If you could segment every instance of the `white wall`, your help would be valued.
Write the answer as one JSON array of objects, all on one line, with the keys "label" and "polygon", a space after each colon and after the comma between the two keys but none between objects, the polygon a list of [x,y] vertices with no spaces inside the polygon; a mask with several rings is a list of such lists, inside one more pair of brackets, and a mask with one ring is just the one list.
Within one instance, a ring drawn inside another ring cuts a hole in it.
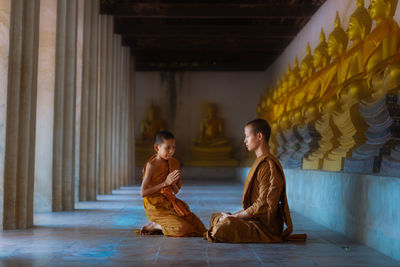
[{"label": "white wall", "polygon": [[[244,124],[250,120],[256,118],[256,108],[260,93],[265,89],[265,72],[185,72],[175,73],[176,88],[176,105],[170,104],[174,102],[169,97],[167,87],[167,83],[162,83],[162,73],[158,72],[136,72],[135,88],[135,136],[140,137],[140,122],[147,117],[146,111],[152,102],[161,108],[161,117],[166,121],[169,128],[175,135],[177,139],[177,150],[176,155],[180,160],[184,160],[190,156],[189,146],[193,145],[193,140],[198,136],[200,122],[202,118],[201,107],[205,101],[214,102],[219,108],[219,116],[224,119],[226,136],[231,139],[234,150],[235,157],[239,159],[243,150],[242,141]],[[176,117],[172,118],[173,108],[176,108]]]}]

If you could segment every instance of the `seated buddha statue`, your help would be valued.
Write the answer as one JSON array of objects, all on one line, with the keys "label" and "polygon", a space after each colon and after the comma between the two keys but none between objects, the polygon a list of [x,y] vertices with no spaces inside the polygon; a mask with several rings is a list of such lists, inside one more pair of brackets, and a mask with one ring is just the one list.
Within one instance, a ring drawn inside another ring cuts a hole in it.
[{"label": "seated buddha statue", "polygon": [[225,138],[223,124],[223,120],[217,115],[217,105],[210,103],[205,103],[204,107],[206,115],[200,124],[200,132],[198,137],[195,141],[195,144],[189,148],[193,158],[187,162],[188,165],[195,166],[235,166],[239,163],[231,157],[232,147],[230,146],[227,138]]},{"label": "seated buddha statue", "polygon": [[163,120],[158,116],[159,112],[157,112],[157,106],[151,105],[147,111],[147,118],[141,122],[140,129],[141,137],[136,141],[135,150],[135,158],[137,166],[142,166],[154,152],[153,145],[154,138],[156,133],[161,130],[165,130],[165,124]]},{"label": "seated buddha statue", "polygon": [[[300,68],[295,68],[292,70],[292,74],[291,78],[295,88],[294,88],[289,100],[287,110],[293,110],[297,108],[300,108],[303,104],[309,88],[312,88],[318,86],[318,80],[313,80],[310,78],[314,75],[313,57],[311,54],[311,49],[309,43],[307,43],[306,55],[303,59],[301,63]],[[295,63],[296,66],[296,60]]]},{"label": "seated buddha statue", "polygon": [[300,88],[301,83],[300,70],[298,63],[297,56],[294,61],[294,65],[293,70],[289,68],[288,77],[288,83],[289,91],[287,99],[286,110],[287,112],[295,109],[298,103],[296,100],[296,96],[298,95],[298,91],[303,90],[304,90],[304,88]]},{"label": "seated buddha statue", "polygon": [[398,86],[400,80],[399,76],[400,72],[399,63],[390,64],[395,60],[396,53],[398,53],[400,45],[400,30],[398,25],[393,18],[397,5],[398,0],[372,0],[368,9],[371,17],[376,23],[376,27],[368,34],[365,40],[363,48],[363,62],[364,70],[367,74],[367,79],[368,85],[371,91],[371,100],[377,100],[383,97],[388,91]]},{"label": "seated buddha statue", "polygon": [[340,133],[339,138],[339,146],[330,152],[330,164],[337,170],[343,170],[347,158],[351,157],[352,151],[361,145],[366,142],[366,138],[365,133],[368,127],[361,115],[359,111],[359,101],[369,95],[367,84],[363,74],[362,55],[362,50],[365,37],[371,31],[372,21],[368,12],[364,5],[364,0],[358,0],[356,10],[351,14],[347,31],[347,35],[352,42],[352,45],[347,50],[342,57],[338,74],[338,82],[340,86],[338,93],[338,105],[336,110],[333,115],[333,121]]},{"label": "seated buddha statue", "polygon": [[200,133],[198,139],[196,140],[196,144],[204,146],[217,146],[227,144],[228,140],[224,137],[223,130],[223,121],[217,114],[217,108],[214,104],[210,103],[206,103],[205,108],[206,106],[206,117],[201,121],[200,128]]}]

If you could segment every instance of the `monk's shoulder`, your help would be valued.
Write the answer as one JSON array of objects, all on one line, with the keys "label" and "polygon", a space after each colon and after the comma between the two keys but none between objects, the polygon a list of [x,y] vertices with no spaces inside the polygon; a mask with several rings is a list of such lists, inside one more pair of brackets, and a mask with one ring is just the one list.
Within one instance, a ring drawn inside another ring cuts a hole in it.
[{"label": "monk's shoulder", "polygon": [[147,162],[146,168],[149,172],[151,170],[153,171],[157,169],[158,167],[159,169],[160,164],[158,160],[155,158],[153,158],[153,159]]}]

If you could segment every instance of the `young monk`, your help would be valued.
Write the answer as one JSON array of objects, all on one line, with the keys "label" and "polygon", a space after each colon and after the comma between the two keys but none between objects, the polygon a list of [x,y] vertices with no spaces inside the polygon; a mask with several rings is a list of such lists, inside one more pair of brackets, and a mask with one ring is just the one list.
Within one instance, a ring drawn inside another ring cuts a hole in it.
[{"label": "young monk", "polygon": [[[269,124],[264,119],[257,119],[248,123],[244,128],[245,136],[244,143],[249,151],[254,151],[257,157],[251,168],[245,183],[244,188],[242,201],[243,205],[243,209],[233,214],[225,212],[213,214],[210,221],[210,228],[205,234],[205,238],[213,242],[248,243],[252,242],[257,243],[282,242],[287,240],[296,239],[301,239],[305,240],[306,235],[289,236],[292,231],[293,227],[287,202],[285,188],[285,180],[282,168],[279,162],[269,151],[268,143],[271,131]],[[284,231],[284,222],[288,226]]]},{"label": "young monk", "polygon": [[141,228],[141,234],[154,234],[162,232],[165,236],[182,237],[200,237],[207,230],[203,224],[197,216],[191,212],[187,204],[181,200],[175,197],[181,186],[179,161],[172,157],[175,151],[175,139],[171,132],[165,131],[158,131],[155,137],[154,147],[156,154],[151,157],[146,164],[143,170],[143,181],[141,187],[141,195],[144,199],[143,201],[145,212],[150,222]]}]

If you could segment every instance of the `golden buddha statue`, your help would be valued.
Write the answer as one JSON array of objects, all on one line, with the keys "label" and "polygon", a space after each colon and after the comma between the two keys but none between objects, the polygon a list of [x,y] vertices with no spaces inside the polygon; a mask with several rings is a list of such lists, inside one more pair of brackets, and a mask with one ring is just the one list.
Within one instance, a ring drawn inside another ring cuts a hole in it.
[{"label": "golden buddha statue", "polygon": [[314,73],[313,60],[311,53],[311,49],[309,43],[307,43],[306,55],[303,59],[301,63],[300,68],[296,68],[297,63],[297,56],[296,58],[293,71],[292,69],[291,82],[291,86],[293,86],[293,92],[290,97],[287,107],[287,110],[293,110],[303,105],[303,103],[309,89],[318,86],[318,81],[310,80]]},{"label": "golden buddha statue", "polygon": [[276,155],[277,153],[277,149],[279,146],[278,142],[277,141],[277,137],[276,139],[277,133],[278,135],[280,131],[279,127],[279,123],[276,121],[274,121],[271,125],[271,133],[269,145],[270,145],[270,150],[272,154]]},{"label": "golden buddha statue", "polygon": [[205,103],[206,114],[206,118],[201,121],[200,128],[200,133],[199,137],[196,141],[196,144],[207,146],[216,146],[223,145],[229,142],[227,140],[223,135],[223,121],[217,114],[217,106],[211,103]]},{"label": "golden buddha statue", "polygon": [[[309,161],[315,161],[312,165],[325,170],[330,170],[331,165],[326,163],[326,158],[331,150],[338,146],[338,139],[340,135],[339,131],[332,121],[332,117],[337,105],[337,95],[338,87],[337,74],[340,62],[340,58],[347,48],[348,39],[346,33],[341,27],[339,14],[337,12],[334,23],[334,30],[329,35],[326,50],[328,57],[332,57],[332,62],[324,67],[323,67],[327,59],[325,54],[325,61],[320,62],[320,66],[324,68],[320,70],[321,73],[319,77],[321,80],[320,91],[316,98],[318,102],[320,113],[320,117],[315,123],[315,128],[319,133],[321,137],[318,142],[320,147],[307,157]],[[324,53],[321,47],[320,54]]]},{"label": "golden buddha statue", "polygon": [[136,140],[135,151],[135,160],[137,166],[143,166],[154,152],[153,145],[155,135],[158,131],[166,129],[164,121],[158,116],[159,112],[156,112],[158,108],[154,105],[150,105],[147,111],[147,118],[141,122],[140,129],[141,134],[140,139]]},{"label": "golden buddha statue", "polygon": [[330,152],[325,163],[330,165],[329,170],[343,170],[345,158],[350,157],[354,149],[365,143],[366,139],[365,133],[368,127],[361,115],[360,115],[358,102],[369,95],[367,84],[363,74],[362,55],[362,50],[365,37],[370,32],[372,21],[368,12],[364,6],[364,0],[357,0],[357,8],[350,17],[347,33],[348,37],[353,43],[348,49],[342,57],[338,74],[338,81],[340,88],[337,93],[339,101],[336,110],[333,115],[333,121],[340,133],[338,138],[339,142],[338,146]]},{"label": "golden buddha statue", "polygon": [[[300,70],[297,57],[296,57],[294,62],[293,69],[292,68],[289,74],[288,83],[289,89],[289,93],[296,89],[300,86],[302,79],[300,75]],[[290,70],[290,65],[289,68]]]},{"label": "golden buddha statue", "polygon": [[165,129],[165,123],[157,116],[158,112],[156,112],[156,107],[152,105],[148,108],[147,115],[147,119],[142,121],[140,128],[141,132],[141,138],[138,142],[145,143],[153,143],[155,135],[158,131]]},{"label": "golden buddha statue", "polygon": [[330,60],[330,57],[328,53],[328,44],[325,39],[325,34],[323,28],[321,28],[320,38],[320,42],[318,46],[316,47],[314,51],[313,62],[314,67],[317,72],[320,71],[329,64]]},{"label": "golden buddha statue", "polygon": [[235,166],[239,163],[231,157],[232,147],[228,143],[228,139],[224,135],[223,120],[217,115],[217,106],[212,103],[204,103],[205,117],[200,124],[200,133],[193,146],[190,147],[192,159],[187,162],[188,165],[195,166]]},{"label": "golden buddha statue", "polygon": [[[389,65],[398,51],[399,51],[400,37],[400,30],[398,25],[393,19],[394,14],[397,6],[397,0],[371,0],[368,10],[371,17],[376,23],[376,27],[367,35],[363,48],[363,63],[364,69],[367,74],[367,79],[368,85],[371,91],[371,100],[377,100],[381,98],[391,89],[390,87],[397,87],[396,82],[400,79],[398,78],[399,68],[399,64],[395,64]],[[385,76],[387,80],[384,85]],[[385,71],[386,66],[389,68]]]},{"label": "golden buddha statue", "polygon": [[313,61],[313,57],[311,54],[311,50],[310,45],[311,44],[307,43],[306,54],[301,63],[299,72],[301,79],[306,80],[310,78],[314,73],[315,69],[314,68]]}]

